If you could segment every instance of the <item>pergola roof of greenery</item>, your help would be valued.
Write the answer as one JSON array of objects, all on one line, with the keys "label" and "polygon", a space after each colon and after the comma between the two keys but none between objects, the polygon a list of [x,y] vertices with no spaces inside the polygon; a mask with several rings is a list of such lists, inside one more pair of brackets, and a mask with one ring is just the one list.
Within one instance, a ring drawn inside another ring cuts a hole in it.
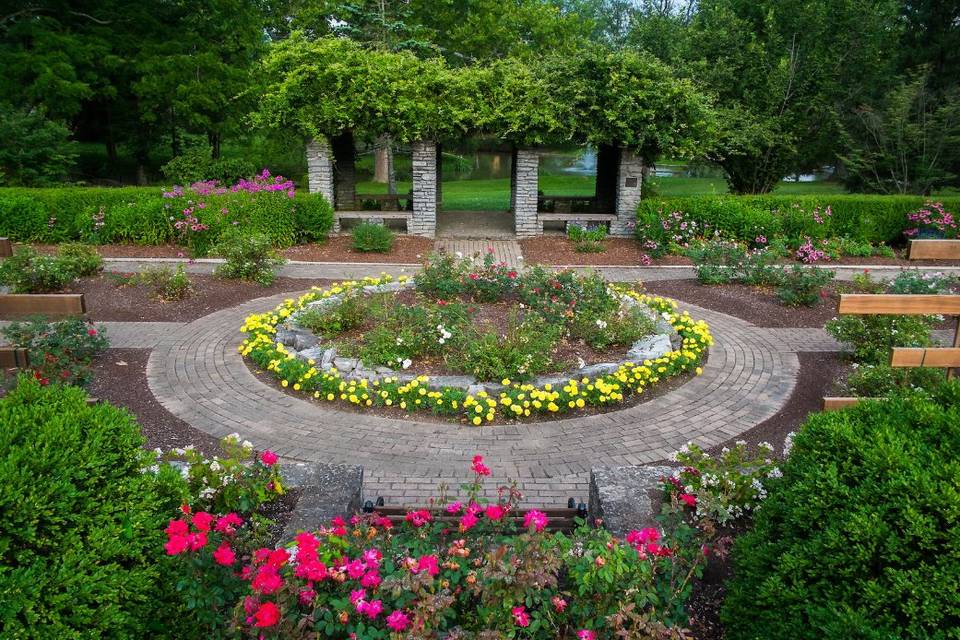
[{"label": "pergola roof of greenery", "polygon": [[449,67],[441,58],[421,59],[409,53],[369,49],[349,40],[337,38],[309,39],[299,33],[276,45],[264,61],[260,76],[265,78],[256,119],[260,124],[289,129],[309,137],[334,137],[348,130],[357,136],[373,138],[387,134],[397,141],[440,140],[477,135],[491,136],[523,146],[562,144],[609,144],[630,148],[650,159],[664,152],[686,156],[700,146],[713,130],[709,98],[689,80],[677,77],[667,65],[644,53],[591,48],[574,55],[547,55],[533,62],[505,59],[483,65]]}]

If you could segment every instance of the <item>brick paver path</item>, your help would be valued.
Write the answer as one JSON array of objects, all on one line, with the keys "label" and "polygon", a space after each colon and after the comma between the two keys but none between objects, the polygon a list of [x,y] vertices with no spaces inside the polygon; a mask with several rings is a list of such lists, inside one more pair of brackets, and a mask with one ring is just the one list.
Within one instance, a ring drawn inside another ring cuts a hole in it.
[{"label": "brick paver path", "polygon": [[493,254],[495,263],[503,262],[511,267],[521,267],[523,263],[522,253],[520,244],[514,240],[472,240],[450,239],[438,239],[435,243],[435,250],[465,257],[470,257],[476,255],[483,256],[489,252]]},{"label": "brick paver path", "polygon": [[609,413],[541,423],[479,427],[388,418],[316,405],[281,392],[256,380],[237,352],[242,321],[247,314],[272,308],[286,296],[258,299],[182,325],[158,337],[146,370],[151,391],[169,411],[202,431],[219,437],[234,432],[296,460],[363,464],[367,497],[383,495],[391,502],[422,503],[442,480],[454,486],[468,479],[469,459],[476,453],[484,454],[498,479],[517,479],[532,505],[555,505],[571,496],[585,500],[590,466],[604,465],[636,465],[662,460],[690,439],[708,447],[734,437],[776,413],[792,392],[799,369],[797,351],[836,350],[839,346],[820,329],[762,329],[733,317],[688,305],[681,306],[709,323],[716,340],[703,374],[674,391],[637,406]]}]

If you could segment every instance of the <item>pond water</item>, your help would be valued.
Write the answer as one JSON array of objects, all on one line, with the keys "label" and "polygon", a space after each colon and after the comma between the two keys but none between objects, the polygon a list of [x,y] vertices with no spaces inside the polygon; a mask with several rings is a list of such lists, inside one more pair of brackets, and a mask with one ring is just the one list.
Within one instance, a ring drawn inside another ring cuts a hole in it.
[{"label": "pond water", "polygon": [[[463,180],[506,179],[510,177],[510,153],[504,152],[480,151],[463,154],[445,151],[443,157],[443,168],[444,180]],[[542,154],[540,158],[540,171],[542,175],[577,175],[594,176],[596,172],[596,152],[590,148],[571,152],[550,152]]]}]

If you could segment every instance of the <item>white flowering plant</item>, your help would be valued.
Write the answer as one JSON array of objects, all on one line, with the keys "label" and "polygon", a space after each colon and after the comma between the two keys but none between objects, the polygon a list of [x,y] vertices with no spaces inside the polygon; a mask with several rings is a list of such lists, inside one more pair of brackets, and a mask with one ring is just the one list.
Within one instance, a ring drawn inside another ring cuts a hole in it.
[{"label": "white flowering plant", "polygon": [[268,449],[257,454],[251,442],[244,440],[237,434],[231,434],[220,440],[224,455],[207,458],[193,446],[175,449],[166,453],[156,448],[158,462],[178,461],[192,497],[191,505],[197,509],[214,513],[224,513],[235,512],[245,516],[253,513],[263,504],[274,500],[284,493],[279,471],[278,456]]},{"label": "white flowering plant", "polygon": [[706,518],[725,524],[749,515],[760,507],[767,494],[766,483],[783,475],[772,458],[773,446],[761,441],[756,453],[751,453],[744,441],[737,441],[732,448],[724,447],[719,456],[712,456],[695,444],[689,442],[670,458],[684,465],[665,481],[665,490],[670,497],[677,495],[679,501],[694,512],[698,518]]}]

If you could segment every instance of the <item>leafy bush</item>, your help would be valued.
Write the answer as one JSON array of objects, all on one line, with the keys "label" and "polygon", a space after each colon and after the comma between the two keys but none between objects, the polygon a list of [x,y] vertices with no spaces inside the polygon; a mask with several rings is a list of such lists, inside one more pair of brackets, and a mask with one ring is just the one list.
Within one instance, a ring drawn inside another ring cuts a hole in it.
[{"label": "leafy bush", "polygon": [[390,251],[393,245],[395,234],[383,224],[369,223],[364,222],[356,226],[352,233],[352,248],[357,251],[364,252],[387,253]]},{"label": "leafy bush", "polygon": [[553,363],[551,355],[554,345],[560,334],[560,327],[529,321],[523,322],[514,317],[510,319],[505,335],[495,332],[484,332],[472,339],[468,339],[463,353],[458,356],[464,369],[482,381],[498,381],[504,379],[525,381],[547,370]]},{"label": "leafy bush", "polygon": [[912,315],[845,315],[829,320],[824,327],[834,338],[850,347],[852,356],[855,361],[862,364],[885,365],[889,363],[893,347],[926,347],[931,345],[931,334],[935,321],[933,317]]},{"label": "leafy bush", "polygon": [[842,411],[813,414],[793,440],[792,452],[783,466],[783,479],[770,484],[768,497],[755,517],[755,528],[738,539],[733,551],[734,568],[721,616],[730,640],[765,638],[826,639],[870,638],[952,638],[960,625],[960,560],[955,550],[960,521],[956,475],[960,437],[960,383],[943,384],[931,394],[906,393],[880,402],[866,402]]},{"label": "leafy bush", "polygon": [[567,226],[567,236],[570,241],[573,242],[575,251],[585,253],[597,253],[605,251],[602,241],[606,238],[607,232],[607,228],[603,225],[598,225],[591,228],[577,224],[572,223]]},{"label": "leafy bush", "polygon": [[901,271],[890,284],[889,289],[890,293],[901,294],[945,294],[951,292],[958,281],[957,277],[941,272],[931,272],[915,269]]},{"label": "leafy bush", "polygon": [[832,281],[836,272],[815,267],[803,267],[796,265],[790,269],[782,271],[777,292],[778,299],[785,304],[791,306],[815,306],[821,299],[826,285]]},{"label": "leafy bush", "polygon": [[109,343],[103,331],[97,330],[90,322],[77,318],[71,318],[51,323],[42,318],[19,322],[13,322],[0,330],[10,344],[15,347],[28,349],[31,373],[43,386],[51,382],[84,385],[90,381],[92,359],[108,348]]},{"label": "leafy bush", "polygon": [[414,276],[417,290],[425,295],[438,299],[449,299],[467,291],[466,274],[470,266],[468,261],[459,259],[451,253],[439,253],[429,255],[420,272]]},{"label": "leafy bush", "polygon": [[172,270],[169,266],[151,266],[139,273],[123,279],[120,284],[124,286],[141,284],[152,288],[152,295],[162,300],[181,300],[190,295],[192,284],[184,269],[183,264],[178,264],[176,270]]},{"label": "leafy bush", "polygon": [[360,326],[369,313],[372,305],[370,299],[355,291],[342,293],[339,301],[321,306],[311,307],[297,314],[296,323],[319,336],[331,337],[340,333],[354,329]]},{"label": "leafy bush", "polygon": [[240,159],[212,159],[208,149],[201,147],[194,147],[175,157],[161,167],[161,171],[168,180],[180,184],[185,184],[207,180],[215,180],[225,184],[231,184],[240,179],[251,177],[256,171],[256,167],[251,162]]},{"label": "leafy bush", "polygon": [[165,574],[157,558],[167,519],[187,495],[179,475],[167,469],[156,474],[144,472],[151,456],[142,449],[143,439],[129,412],[104,404],[88,406],[86,394],[78,388],[56,385],[44,386],[22,377],[16,389],[0,400],[0,479],[4,488],[0,500],[0,594],[0,624],[6,637],[39,639],[77,637],[147,638],[177,635],[181,610],[170,591],[171,576]]},{"label": "leafy bush", "polygon": [[918,367],[910,368],[892,367],[887,364],[881,364],[856,366],[845,382],[844,386],[850,395],[869,398],[882,397],[896,390],[908,388],[926,389],[931,390],[943,383],[945,379],[942,369]]},{"label": "leafy bush", "polygon": [[72,259],[64,259],[57,257],[40,255],[30,247],[19,247],[13,255],[0,263],[0,282],[10,286],[14,293],[47,293],[59,291],[76,278],[75,265]]},{"label": "leafy bush", "polygon": [[285,262],[273,249],[271,241],[266,235],[248,233],[237,230],[230,230],[223,235],[220,241],[214,248],[214,252],[225,259],[225,263],[218,266],[215,272],[220,277],[253,281],[265,286],[270,285],[276,277],[275,269]]},{"label": "leafy bush", "polygon": [[333,207],[324,197],[318,194],[303,194],[298,192],[294,200],[294,216],[295,238],[298,242],[314,242],[324,240],[332,228],[333,220]]},{"label": "leafy bush", "polygon": [[[904,231],[908,226],[907,215],[923,206],[926,200],[918,196],[844,195],[788,196],[771,195],[751,196],[736,196],[725,195],[673,198],[659,198],[643,200],[638,207],[637,238],[644,243],[649,229],[656,231],[660,211],[682,211],[686,220],[696,222],[703,228],[709,224],[710,232],[719,231],[724,238],[751,242],[760,234],[772,238],[784,235],[797,244],[806,236],[816,239],[824,238],[827,230],[834,237],[845,237],[877,244],[883,243],[894,244],[902,241]],[[818,224],[811,214],[819,206],[822,211],[828,206],[832,209],[828,226]],[[960,208],[960,197],[940,198],[944,206],[953,210]]]},{"label": "leafy bush", "polygon": [[91,276],[102,270],[103,266],[103,260],[95,248],[88,245],[77,243],[69,243],[58,246],[57,253],[58,258],[72,270],[77,277]]},{"label": "leafy bush", "polygon": [[0,101],[0,140],[5,141],[0,147],[0,183],[30,186],[42,186],[64,180],[76,161],[77,153],[74,142],[70,139],[71,131],[64,123],[47,118],[42,108],[17,108]]}]

